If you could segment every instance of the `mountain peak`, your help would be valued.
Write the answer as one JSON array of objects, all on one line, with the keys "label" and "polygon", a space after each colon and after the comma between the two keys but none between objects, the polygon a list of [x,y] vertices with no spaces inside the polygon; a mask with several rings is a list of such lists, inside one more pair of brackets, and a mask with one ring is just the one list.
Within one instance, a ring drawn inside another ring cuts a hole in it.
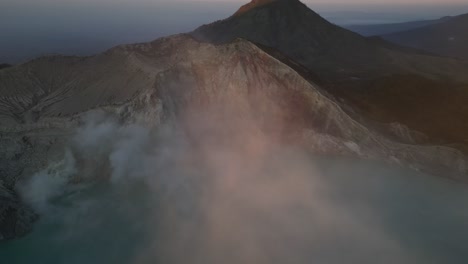
[{"label": "mountain peak", "polygon": [[[305,46],[307,50],[306,54],[310,55],[329,49],[331,39],[335,39],[335,37],[340,31],[338,27],[330,23],[308,7],[299,0],[254,0],[249,3],[241,7],[235,14],[228,18],[214,23],[202,26],[190,34],[199,40],[219,44],[224,43],[228,43],[239,37],[273,48],[283,51],[290,57],[295,58],[295,55],[302,52],[298,46]],[[352,33],[344,32],[346,38]],[[355,37],[363,39],[356,34]],[[300,58],[305,58],[302,53]],[[300,59],[299,62],[305,64]]]},{"label": "mountain peak", "polygon": [[298,0],[252,0],[252,1],[240,7],[239,10],[233,15],[235,16],[243,14],[253,9],[270,4],[277,2],[288,3],[300,3],[300,1]]}]

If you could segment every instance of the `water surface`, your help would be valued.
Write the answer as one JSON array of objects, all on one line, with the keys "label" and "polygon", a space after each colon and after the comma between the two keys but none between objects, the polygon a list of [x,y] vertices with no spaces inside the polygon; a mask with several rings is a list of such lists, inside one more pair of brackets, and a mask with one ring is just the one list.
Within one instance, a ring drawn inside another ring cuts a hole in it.
[{"label": "water surface", "polygon": [[[290,230],[273,229],[266,232],[270,238],[285,240],[260,248],[268,251],[279,245],[282,251],[305,256],[298,257],[294,263],[318,262],[323,263],[380,263],[466,263],[468,259],[468,187],[456,182],[374,162],[338,159],[315,158],[311,165],[315,171],[309,175],[312,183],[320,183],[315,192],[319,193],[310,204],[315,204],[312,215],[304,214],[307,228],[299,232],[304,235],[300,240],[292,237],[294,232]],[[35,227],[32,233],[20,239],[0,244],[0,254],[3,263],[145,263],[158,258],[147,252],[158,245],[155,240],[164,245],[164,237],[158,235],[158,220],[165,211],[157,209],[172,201],[161,195],[155,197],[143,183],[136,182],[126,186],[104,183],[71,188],[59,198],[49,202],[47,210]],[[292,219],[275,219],[276,215],[270,211],[271,217],[258,226],[268,229],[275,226],[274,221],[288,221]],[[290,210],[283,207],[270,207],[274,210],[283,210],[286,215]],[[249,227],[251,219],[245,217],[245,225]],[[180,198],[191,208],[190,201]],[[320,219],[328,219],[329,223],[322,223]],[[186,212],[197,211],[194,206]],[[286,185],[284,195],[289,195]],[[290,199],[285,196],[277,201]],[[259,231],[257,236],[266,234]]]}]

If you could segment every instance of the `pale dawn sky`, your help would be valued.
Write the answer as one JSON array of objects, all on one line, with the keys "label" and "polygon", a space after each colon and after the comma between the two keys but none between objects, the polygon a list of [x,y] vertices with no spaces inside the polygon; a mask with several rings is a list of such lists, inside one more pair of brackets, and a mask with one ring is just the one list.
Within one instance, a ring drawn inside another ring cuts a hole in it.
[{"label": "pale dawn sky", "polygon": [[[201,25],[228,17],[249,0],[0,0],[0,63],[19,63],[41,55],[56,53],[71,55],[88,55],[98,53],[119,44],[149,41],[167,35],[188,32]],[[338,25],[391,23],[440,18],[444,16],[468,13],[468,0],[407,0],[304,0],[306,4],[325,18]]]}]

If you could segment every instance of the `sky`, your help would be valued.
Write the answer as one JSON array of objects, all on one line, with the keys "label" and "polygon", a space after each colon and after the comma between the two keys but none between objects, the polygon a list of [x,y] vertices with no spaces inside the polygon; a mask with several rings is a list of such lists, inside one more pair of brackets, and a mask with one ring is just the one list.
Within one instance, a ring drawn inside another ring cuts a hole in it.
[{"label": "sky", "polygon": [[[56,0],[0,0],[0,63],[20,63],[41,55],[56,53],[71,55],[89,55],[101,52],[114,46],[120,44],[150,41],[159,37],[190,31],[201,25],[228,17],[249,0]],[[339,25],[403,22],[412,20],[433,19],[448,15],[455,15],[468,12],[468,0],[445,0],[442,5],[440,0],[305,0],[306,4],[327,19]]]},{"label": "sky", "polygon": [[[33,3],[47,3],[51,4],[64,3],[94,3],[98,2],[108,4],[114,4],[129,3],[133,4],[146,3],[173,3],[196,2],[201,3],[205,2],[218,3],[236,3],[241,4],[249,0],[2,0],[3,3],[24,3],[28,4]],[[456,3],[461,4],[465,4],[468,2],[465,0],[443,0],[445,1],[437,0],[391,0],[393,1],[385,0],[304,0],[303,2],[313,3],[338,4],[358,4],[356,5],[365,4],[386,4],[390,3],[395,4],[452,4]]]}]

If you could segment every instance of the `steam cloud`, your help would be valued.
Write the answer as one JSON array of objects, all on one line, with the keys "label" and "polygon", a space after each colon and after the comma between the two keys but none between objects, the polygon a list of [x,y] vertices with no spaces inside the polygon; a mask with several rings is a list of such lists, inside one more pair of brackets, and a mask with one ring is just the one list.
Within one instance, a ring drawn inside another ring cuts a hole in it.
[{"label": "steam cloud", "polygon": [[[128,204],[125,214],[134,222],[143,223],[148,242],[138,249],[131,263],[266,263],[412,263],[412,257],[382,228],[379,218],[362,207],[346,208],[332,195],[334,187],[317,169],[309,154],[298,148],[285,145],[270,133],[264,132],[255,116],[248,112],[226,111],[226,105],[186,112],[180,119],[157,129],[152,129],[137,125],[124,125],[103,113],[95,113],[88,116],[84,125],[79,129],[71,142],[64,161],[32,177],[21,189],[24,197],[43,212],[52,198],[64,195],[66,185],[75,182],[103,182],[118,191],[119,202]],[[150,205],[143,212],[132,209],[142,205],[129,203],[134,195],[144,189],[147,194],[145,199]]]}]

